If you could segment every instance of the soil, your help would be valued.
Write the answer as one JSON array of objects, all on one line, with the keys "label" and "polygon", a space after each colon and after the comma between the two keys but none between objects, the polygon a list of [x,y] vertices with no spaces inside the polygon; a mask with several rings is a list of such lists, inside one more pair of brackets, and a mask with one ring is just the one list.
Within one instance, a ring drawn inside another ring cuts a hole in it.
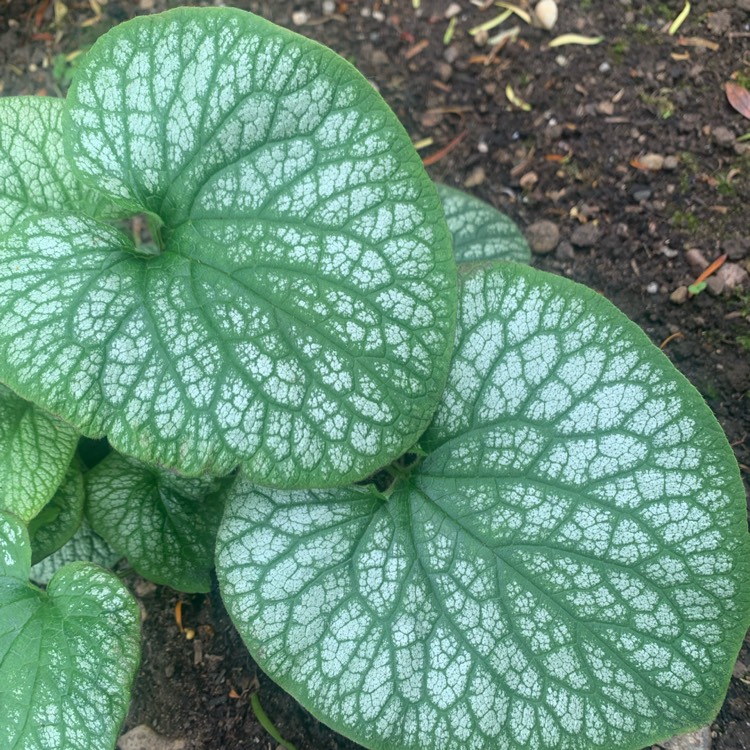
[{"label": "soil", "polygon": [[[434,179],[471,190],[509,214],[524,229],[543,219],[554,223],[562,237],[554,252],[534,257],[534,266],[584,282],[610,299],[647,332],[702,393],[728,434],[747,484],[750,469],[750,412],[750,287],[720,291],[720,282],[679,304],[669,299],[676,290],[693,282],[700,270],[693,259],[697,248],[709,262],[726,252],[736,274],[750,265],[750,231],[747,208],[750,195],[750,144],[740,139],[750,128],[750,122],[729,106],[723,85],[731,79],[745,85],[750,81],[750,1],[710,0],[697,4],[675,35],[666,30],[683,8],[684,2],[560,0],[560,17],[554,32],[605,37],[601,44],[549,47],[550,34],[517,18],[490,32],[518,25],[519,35],[496,50],[466,32],[503,10],[487,2],[435,0],[383,0],[246,2],[236,4],[326,44],[353,62],[377,86],[415,141],[432,140],[421,152]],[[168,737],[181,738],[191,750],[274,749],[278,744],[259,725],[248,701],[257,690],[266,713],[283,737],[301,750],[331,750],[358,747],[319,724],[263,676],[247,654],[216,593],[190,597],[131,578],[144,610],[144,659],[125,729],[146,722]],[[172,6],[169,0],[98,0],[0,0],[0,94],[64,94],[74,60],[64,60],[118,22]],[[725,704],[712,728],[714,749],[750,749],[750,653],[744,645]],[[451,41],[445,42],[450,5],[459,6]],[[506,86],[531,107],[527,110],[508,101]],[[177,602],[182,606],[182,632],[174,619]]]}]

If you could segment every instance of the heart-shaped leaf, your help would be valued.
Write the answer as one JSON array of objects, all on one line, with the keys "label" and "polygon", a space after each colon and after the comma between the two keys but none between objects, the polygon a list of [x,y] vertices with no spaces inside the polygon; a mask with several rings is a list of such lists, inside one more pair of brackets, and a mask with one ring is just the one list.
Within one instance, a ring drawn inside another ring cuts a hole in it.
[{"label": "heart-shaped leaf", "polygon": [[280,486],[337,485],[363,477],[408,449],[428,425],[446,378],[455,321],[455,265],[439,199],[405,131],[377,93],[353,67],[327,49],[242,11],[194,7],[137,19],[114,28],[94,45],[77,72],[67,100],[66,151],[82,177],[130,209],[148,213],[162,246],[138,249],[110,228],[76,216],[30,219],[0,241],[0,376],[28,398],[70,421],[88,436],[105,435],[121,452],[189,474],[228,473],[240,462],[257,481]]},{"label": "heart-shaped leaf", "polygon": [[211,586],[210,572],[214,565],[214,552],[216,533],[224,506],[224,492],[234,478],[185,478],[149,466],[116,453],[112,453],[86,474],[87,516],[93,528],[141,575],[150,580],[186,592],[208,592]]},{"label": "heart-shaped leaf", "polygon": [[57,571],[69,563],[84,561],[92,562],[104,568],[113,568],[122,557],[108,545],[106,541],[93,530],[84,516],[78,529],[68,542],[55,552],[32,566],[31,570],[30,579],[36,583],[42,585],[47,585]]},{"label": "heart-shaped leaf", "polygon": [[74,175],[72,169],[63,152],[62,127],[63,100],[49,97],[0,97],[0,234],[32,215],[67,210],[84,211],[93,215],[107,215],[100,195],[80,182]]},{"label": "heart-shaped leaf", "polygon": [[0,512],[0,747],[12,750],[108,750],[114,748],[118,730],[127,710],[130,689],[139,661],[140,613],[136,602],[116,576],[94,565],[83,563],[66,566],[55,575],[45,592],[29,585],[30,549],[27,531],[15,517]]},{"label": "heart-shaped leaf", "polygon": [[32,565],[54,553],[70,540],[79,528],[83,518],[85,497],[83,477],[78,461],[74,458],[61,484],[50,501],[28,525],[28,529],[32,548]]},{"label": "heart-shaped leaf", "polygon": [[525,238],[512,220],[487,203],[467,193],[438,183],[436,186],[443,205],[447,222],[453,238],[454,255],[458,263],[493,260],[507,260],[525,263],[530,263],[531,257],[530,249]]},{"label": "heart-shaped leaf", "polygon": [[290,493],[258,489],[242,478],[233,487],[218,538],[217,572],[230,614],[260,666],[325,722],[369,748],[415,750],[504,747],[510,750],[634,750],[714,719],[749,620],[750,559],[744,494],[731,448],[701,397],[637,328],[603,298],[566,280],[510,263],[473,271],[463,282],[456,350],[443,403],[423,442],[431,453],[387,498],[358,488]]},{"label": "heart-shaped leaf", "polygon": [[78,434],[73,428],[20,397],[4,386],[0,384],[0,510],[5,510],[26,521],[34,518],[49,501],[61,483],[70,464],[78,439]]}]

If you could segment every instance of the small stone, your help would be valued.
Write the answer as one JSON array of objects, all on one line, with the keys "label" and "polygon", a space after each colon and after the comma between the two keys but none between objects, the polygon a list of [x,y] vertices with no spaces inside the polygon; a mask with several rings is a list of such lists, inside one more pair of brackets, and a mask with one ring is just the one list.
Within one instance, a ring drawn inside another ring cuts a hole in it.
[{"label": "small stone", "polygon": [[297,26],[304,25],[309,20],[310,16],[308,12],[304,11],[294,11],[291,16],[292,23]]},{"label": "small stone", "polygon": [[538,175],[535,171],[531,171],[524,174],[519,180],[519,185],[522,189],[526,190],[530,190],[538,183],[539,179]]},{"label": "small stone", "polygon": [[725,126],[719,126],[712,129],[712,135],[715,142],[718,146],[726,148],[733,148],[736,138],[734,133],[730,129]]},{"label": "small stone", "polygon": [[473,37],[474,44],[479,47],[486,45],[488,41],[489,37],[488,31],[484,29],[479,29]]},{"label": "small stone", "polygon": [[634,200],[639,203],[646,201],[651,197],[653,191],[650,186],[636,183],[631,188],[631,194]]},{"label": "small stone", "polygon": [[721,246],[722,252],[727,254],[729,260],[736,261],[741,260],[750,255],[750,238],[734,238],[723,241]]},{"label": "small stone", "polygon": [[679,165],[679,157],[672,155],[668,155],[664,159],[663,167],[665,171],[673,171],[677,169]]},{"label": "small stone", "polygon": [[117,746],[120,750],[184,750],[187,746],[186,740],[181,739],[171,740],[159,734],[147,725],[143,724],[134,728],[120,737]]},{"label": "small stone", "polygon": [[555,0],[541,0],[535,5],[534,13],[540,25],[547,30],[551,30],[556,25],[558,18],[558,8]]},{"label": "small stone", "polygon": [[601,237],[601,229],[595,224],[589,223],[577,227],[570,239],[571,243],[576,247],[581,248],[585,248],[594,247]]},{"label": "small stone", "polygon": [[450,80],[453,74],[453,68],[449,63],[445,62],[437,62],[437,72],[438,78],[444,82],[446,82]]},{"label": "small stone", "polygon": [[462,10],[461,6],[456,2],[452,2],[445,11],[444,16],[447,19],[453,18],[459,14]]},{"label": "small stone", "polygon": [[558,226],[554,222],[547,220],[540,220],[528,226],[526,230],[526,238],[533,253],[541,255],[550,253],[556,249],[560,239],[560,234]]},{"label": "small stone", "polygon": [[333,15],[336,10],[336,4],[335,0],[323,0],[322,7],[322,13],[325,15]]},{"label": "small stone", "polygon": [[155,5],[155,0],[139,0],[138,5],[140,10],[148,11],[153,9]]},{"label": "small stone", "polygon": [[670,300],[673,304],[680,305],[684,304],[687,300],[689,295],[689,291],[687,286],[680,286],[672,292],[670,296]]},{"label": "small stone", "polygon": [[663,168],[665,159],[662,155],[654,153],[648,153],[638,159],[638,163],[645,169],[651,171],[659,171]]},{"label": "small stone", "polygon": [[658,293],[659,291],[659,284],[656,282],[650,282],[646,287],[646,292],[649,294],[653,295]]},{"label": "small stone", "polygon": [[139,579],[134,586],[135,595],[141,598],[147,597],[153,595],[157,588],[156,584],[150,581],[143,579]]},{"label": "small stone", "polygon": [[691,734],[683,735],[673,738],[665,742],[660,743],[659,747],[665,750],[711,750],[711,735],[710,728],[705,727],[699,731]]},{"label": "small stone", "polygon": [[662,245],[658,251],[668,259],[672,259],[676,257],[680,253],[676,249],[672,248],[667,245]]},{"label": "small stone", "polygon": [[722,290],[728,293],[734,292],[738,288],[747,287],[750,280],[750,276],[745,268],[739,264],[735,263],[727,262],[716,272],[715,276],[720,279],[723,285]]},{"label": "small stone", "polygon": [[717,274],[710,277],[706,280],[706,290],[713,296],[718,297],[723,293],[726,285],[724,279]]},{"label": "small stone", "polygon": [[610,72],[611,68],[611,65],[607,62],[605,61],[600,64],[598,69],[600,73],[606,73]]},{"label": "small stone", "polygon": [[555,251],[555,256],[557,260],[564,261],[571,261],[575,259],[575,252],[572,244],[568,240],[563,240],[558,245]]},{"label": "small stone", "polygon": [[701,250],[694,248],[689,248],[685,254],[685,259],[692,270],[697,275],[699,274],[708,267],[709,263],[706,259]]},{"label": "small stone", "polygon": [[390,59],[388,56],[383,50],[379,49],[374,49],[370,59],[373,65],[377,67],[381,67],[390,63]]},{"label": "small stone", "polygon": [[460,55],[460,51],[456,45],[452,45],[447,47],[443,53],[443,57],[446,62],[451,65],[457,60]]},{"label": "small stone", "polygon": [[484,168],[478,165],[464,181],[464,187],[469,188],[477,187],[486,181],[486,173]]},{"label": "small stone", "polygon": [[720,35],[726,34],[731,27],[732,23],[731,11],[724,9],[708,14],[707,25],[709,29],[713,34]]}]

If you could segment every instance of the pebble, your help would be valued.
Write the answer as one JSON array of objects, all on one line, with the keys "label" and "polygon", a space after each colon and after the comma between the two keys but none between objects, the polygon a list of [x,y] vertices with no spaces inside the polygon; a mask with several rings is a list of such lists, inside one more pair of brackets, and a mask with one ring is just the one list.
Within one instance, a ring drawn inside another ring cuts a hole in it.
[{"label": "pebble", "polygon": [[323,0],[322,7],[322,13],[325,15],[333,15],[336,10],[336,4],[335,0]]},{"label": "pebble", "polygon": [[294,11],[291,16],[292,23],[297,26],[304,25],[309,20],[310,16],[308,12],[304,11]]},{"label": "pebble", "polygon": [[661,743],[655,747],[665,750],[711,750],[711,733],[709,728],[705,727],[699,731],[691,734],[682,735]]},{"label": "pebble", "polygon": [[724,292],[726,285],[724,279],[717,274],[710,276],[706,281],[706,288],[709,294],[716,297],[720,296]]},{"label": "pebble", "polygon": [[598,69],[600,73],[606,73],[610,72],[611,68],[611,65],[607,62],[606,61],[601,63]]},{"label": "pebble", "polygon": [[437,62],[437,72],[439,79],[445,82],[449,81],[453,74],[453,68],[449,63],[445,62]]},{"label": "pebble", "polygon": [[576,247],[581,248],[588,248],[593,246],[598,242],[601,237],[601,231],[598,226],[592,223],[588,223],[577,227],[570,238],[571,243]]},{"label": "pebble", "polygon": [[555,252],[556,259],[562,261],[571,261],[575,259],[575,252],[572,244],[568,240],[563,240],[558,245]]},{"label": "pebble", "polygon": [[171,740],[159,734],[147,725],[143,724],[134,728],[119,738],[117,746],[120,750],[184,750],[187,746],[186,740],[181,739]]},{"label": "pebble", "polygon": [[651,171],[659,171],[664,167],[665,157],[659,154],[653,153],[648,153],[638,159],[639,164],[644,168]]},{"label": "pebble", "polygon": [[534,13],[541,26],[547,30],[551,30],[557,22],[558,18],[558,8],[555,0],[540,0],[535,7]]},{"label": "pebble", "polygon": [[486,181],[486,173],[484,168],[480,166],[477,166],[464,181],[464,187],[469,188],[477,187]]},{"label": "pebble", "polygon": [[736,138],[734,133],[730,129],[725,126],[719,126],[712,129],[712,136],[717,145],[727,148],[733,148]]},{"label": "pebble", "polygon": [[750,0],[736,0],[738,9],[748,12],[750,12]]},{"label": "pebble", "polygon": [[720,35],[726,34],[732,26],[732,20],[731,11],[724,9],[708,14],[707,25],[709,29],[713,34]]},{"label": "pebble", "polygon": [[702,252],[702,251],[696,248],[689,248],[685,254],[685,259],[693,271],[696,275],[700,274],[709,264]]},{"label": "pebble", "polygon": [[679,165],[679,158],[673,155],[665,156],[663,166],[664,170],[669,171],[673,171],[677,169]]},{"label": "pebble", "polygon": [[456,45],[451,45],[444,50],[443,56],[444,60],[449,64],[453,64],[457,60],[460,55],[460,51]]},{"label": "pebble", "polygon": [[746,269],[741,265],[736,263],[727,262],[717,271],[715,275],[723,284],[722,290],[731,293],[741,287],[747,287],[750,282],[750,275]]},{"label": "pebble", "polygon": [[445,11],[444,16],[447,20],[451,18],[458,15],[462,10],[461,6],[457,2],[452,2]]},{"label": "pebble", "polygon": [[646,185],[635,183],[631,188],[631,194],[633,198],[636,202],[643,202],[648,200],[651,196],[653,191],[648,185]]},{"label": "pebble", "polygon": [[540,220],[528,226],[526,230],[526,238],[533,253],[541,255],[548,254],[555,250],[560,240],[560,232],[558,227],[554,222],[547,220]]},{"label": "pebble", "polygon": [[727,254],[729,259],[733,261],[741,260],[750,255],[750,238],[734,238],[723,241],[721,246],[722,252]]},{"label": "pebble", "polygon": [[670,300],[673,304],[680,305],[684,304],[687,300],[689,295],[688,287],[683,285],[678,287],[672,292],[670,296]]},{"label": "pebble", "polygon": [[646,287],[646,289],[647,293],[653,295],[658,293],[659,291],[659,284],[656,282],[650,282]]}]

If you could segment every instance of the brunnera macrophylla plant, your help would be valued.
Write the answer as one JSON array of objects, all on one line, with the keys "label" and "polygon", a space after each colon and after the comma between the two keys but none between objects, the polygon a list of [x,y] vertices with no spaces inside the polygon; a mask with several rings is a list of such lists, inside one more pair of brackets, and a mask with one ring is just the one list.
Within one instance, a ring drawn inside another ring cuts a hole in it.
[{"label": "brunnera macrophylla plant", "polygon": [[[750,559],[743,488],[731,449],[705,402],[639,329],[601,297],[572,282],[527,268],[528,248],[512,223],[475,198],[430,182],[403,128],[373,88],[334,52],[249,14],[229,9],[181,9],[124,23],[100,38],[79,66],[67,98],[0,99],[0,594],[0,747],[15,750],[112,750],[139,661],[139,614],[131,594],[107,567],[123,555],[140,574],[184,591],[207,591],[214,566],[230,616],[261,667],[324,722],[368,748],[414,750],[634,750],[713,719],[750,619]],[[145,241],[126,228],[135,215],[151,229]]]}]

